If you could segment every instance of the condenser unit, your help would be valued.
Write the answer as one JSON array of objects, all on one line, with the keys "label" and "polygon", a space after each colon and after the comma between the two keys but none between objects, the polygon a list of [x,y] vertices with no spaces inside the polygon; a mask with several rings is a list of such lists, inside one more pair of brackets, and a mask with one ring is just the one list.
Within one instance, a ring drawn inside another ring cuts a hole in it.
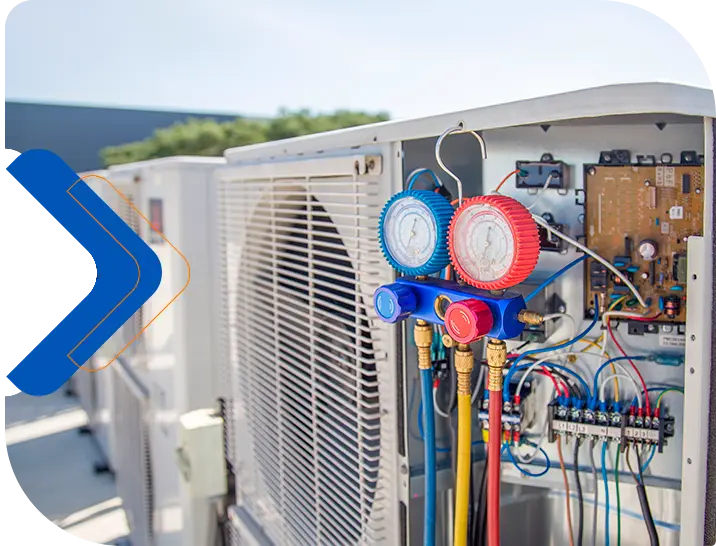
[{"label": "condenser unit", "polygon": [[[80,431],[90,433],[98,445],[100,453],[100,460],[96,461],[94,467],[95,471],[114,471],[113,449],[114,435],[112,428],[111,411],[112,397],[110,377],[110,373],[99,373],[117,351],[115,339],[116,334],[88,360],[73,376],[70,381],[72,390],[77,396],[88,417],[88,424]],[[104,180],[108,174],[106,170],[91,171],[77,175],[101,198],[110,206],[119,211],[116,191]]]},{"label": "condenser unit", "polygon": [[117,202],[119,213],[159,257],[162,267],[162,280],[156,292],[118,333],[115,350],[122,355],[109,368],[113,389],[113,420],[116,432],[115,448],[117,485],[130,523],[132,546],[191,546],[203,544],[216,525],[212,510],[213,499],[193,494],[183,484],[176,451],[180,448],[179,421],[181,415],[194,410],[217,407],[218,371],[215,354],[214,300],[211,270],[215,262],[212,249],[213,208],[209,182],[214,169],[225,162],[220,158],[177,157],[111,167],[106,177],[122,194]]},{"label": "condenser unit", "polygon": [[[657,237],[669,235],[670,218],[683,219],[685,205],[691,212],[695,231],[673,243],[685,246],[658,264],[666,279],[681,279],[667,303],[666,316],[677,317],[676,299],[689,292],[686,322],[648,328],[641,323],[613,323],[627,350],[660,355],[660,363],[641,367],[647,383],[685,389],[685,403],[676,395],[667,402],[675,433],[645,471],[655,524],[663,544],[712,544],[716,538],[716,512],[706,493],[713,481],[715,415],[710,411],[713,253],[714,103],[711,91],[666,84],[636,84],[604,87],[420,119],[385,123],[227,150],[227,165],[217,171],[218,269],[221,273],[221,357],[231,391],[226,411],[226,454],[237,501],[227,510],[233,544],[269,545],[348,544],[421,544],[423,527],[424,465],[415,393],[417,365],[411,327],[389,326],[379,320],[372,303],[375,289],[396,279],[380,250],[377,235],[380,211],[391,196],[404,189],[405,180],[416,168],[432,168],[455,199],[458,187],[435,159],[436,140],[452,127],[440,150],[444,165],[462,180],[465,197],[491,193],[508,172],[520,175],[506,182],[500,191],[526,204],[540,197],[532,211],[556,229],[583,243],[621,214],[625,222],[614,234],[614,253],[652,259],[652,241],[631,240],[630,224],[660,199],[673,199],[676,207],[654,212]],[[565,508],[566,493],[554,443],[543,443],[544,454],[553,461],[552,467],[526,465],[541,478],[527,478],[505,459],[502,474],[503,545],[569,545]],[[649,543],[633,480],[623,463],[617,473],[622,490],[620,515],[615,512],[615,469],[607,464],[604,475],[612,500],[610,512],[604,510],[604,490],[598,500],[586,450],[583,446],[581,464],[567,476],[573,494],[575,474],[581,477],[584,495],[583,524],[591,545],[593,513],[598,519],[596,544],[605,543],[605,518],[610,521],[613,545],[620,522],[621,544],[635,546]],[[579,267],[554,283],[540,310],[564,317],[554,329],[509,345],[512,351],[525,342],[550,344],[583,330],[589,323],[588,289],[614,288],[618,302],[623,286],[594,270],[595,281],[588,285]],[[452,544],[452,476],[448,446],[438,456],[437,544]],[[534,287],[575,258],[573,249],[548,236],[540,241],[540,260],[528,283]],[[526,436],[536,442],[549,413],[548,400],[534,395]],[[656,169],[656,177],[631,192],[646,199],[643,207],[623,188],[644,168]],[[620,255],[613,261],[647,287],[650,268],[632,270]],[[592,374],[600,361],[577,358],[577,373]],[[600,197],[586,186],[593,178],[614,186]],[[437,435],[442,446],[449,445],[447,420],[437,418]],[[483,448],[473,447],[473,475],[482,475]],[[476,140],[467,130],[478,131],[487,145],[485,161]],[[678,164],[702,172],[675,179]],[[544,173],[562,172],[552,185]],[[538,394],[545,382],[536,380]]]}]

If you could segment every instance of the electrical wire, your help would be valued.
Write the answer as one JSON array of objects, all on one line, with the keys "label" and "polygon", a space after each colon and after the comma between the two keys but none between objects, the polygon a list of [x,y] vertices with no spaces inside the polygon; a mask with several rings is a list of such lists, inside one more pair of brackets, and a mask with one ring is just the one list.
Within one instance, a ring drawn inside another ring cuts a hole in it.
[{"label": "electrical wire", "polygon": [[599,321],[598,298],[596,295],[594,299],[595,307],[595,314],[591,324],[582,332],[573,339],[561,344],[548,347],[532,349],[524,352],[519,356],[517,358],[514,363],[515,366],[524,358],[530,355],[559,350],[565,347],[573,344],[579,340],[587,336]]},{"label": "electrical wire", "polygon": [[432,392],[432,369],[420,369],[421,393],[421,400],[424,410],[423,415],[425,434],[424,446],[425,474],[425,492],[423,542],[424,546],[435,546],[435,529],[437,486],[436,444],[434,414]]},{"label": "electrical wire", "polygon": [[438,188],[443,186],[442,182],[433,170],[426,168],[418,168],[410,173],[407,179],[407,189],[412,190],[414,184],[420,176],[424,174],[428,174],[432,177],[435,187]]},{"label": "electrical wire", "polygon": [[615,381],[619,378],[625,379],[630,381],[634,388],[638,402],[638,406],[640,410],[642,409],[641,400],[639,397],[640,391],[639,387],[635,381],[631,376],[627,374],[617,373],[618,374],[613,374],[603,379],[600,385],[599,396],[599,402],[607,400],[605,395],[606,387],[611,380],[615,380]]},{"label": "electrical wire", "polygon": [[507,454],[509,460],[520,473],[528,477],[535,478],[541,477],[547,474],[551,468],[552,463],[547,453],[541,446],[537,445],[534,446],[543,456],[545,460],[545,466],[542,471],[535,473],[524,469],[520,467],[511,450],[509,444],[504,444],[503,449]]},{"label": "electrical wire", "polygon": [[583,493],[580,480],[579,457],[580,442],[578,437],[575,442],[573,463],[574,461],[574,473],[577,492],[578,504],[577,529],[577,546],[583,546],[583,541],[584,505],[583,498]]},{"label": "electrical wire", "polygon": [[631,281],[611,263],[584,245],[549,225],[547,221],[540,216],[533,214],[533,219],[540,225],[559,238],[571,244],[601,263],[622,281],[634,295],[641,306],[647,310],[648,306],[643,298]]},{"label": "electrical wire", "polygon": [[640,456],[636,446],[629,446],[634,449],[637,458],[638,470],[638,477],[634,472],[629,459],[629,447],[627,450],[627,463],[633,478],[636,483],[636,487],[643,518],[649,535],[651,546],[659,546],[659,539],[655,524],[648,500],[645,486],[643,480],[643,474]]},{"label": "electrical wire", "polygon": [[586,259],[588,255],[584,255],[574,260],[555,273],[549,277],[544,281],[536,288],[526,296],[525,295],[524,301],[527,303],[532,299],[544,289],[562,275]]},{"label": "electrical wire", "polygon": [[[584,390],[584,395],[588,400],[591,396],[591,392],[585,380],[578,374],[574,371],[563,366],[549,362],[542,362],[540,366],[557,369],[573,377],[577,380]],[[533,363],[510,367],[505,377],[505,389],[503,389],[503,401],[508,402],[510,398],[509,384],[514,373],[530,368]]]},{"label": "electrical wire", "polygon": [[546,192],[549,185],[554,178],[551,172],[547,177],[546,181],[542,188],[539,189],[536,199],[528,206],[526,208],[529,212],[542,198]]},{"label": "electrical wire", "polygon": [[570,315],[566,313],[554,313],[550,314],[543,315],[543,323],[552,320],[556,320],[561,319],[570,324],[571,328],[568,339],[573,338],[576,334],[576,324],[574,318]]},{"label": "electrical wire", "polygon": [[605,546],[610,546],[610,530],[609,526],[610,520],[610,505],[608,480],[606,464],[606,455],[608,446],[606,441],[604,441],[602,446],[601,459],[601,470],[605,491],[605,520],[604,524],[605,542],[604,541]]},{"label": "electrical wire", "polygon": [[598,504],[598,490],[599,481],[594,456],[594,451],[596,444],[596,440],[592,439],[590,442],[590,451],[589,451],[592,474],[594,491],[593,519],[592,524],[592,546],[597,546],[598,512],[599,505]]},{"label": "electrical wire", "polygon": [[651,416],[651,408],[646,384],[643,377],[633,361],[637,358],[627,356],[625,351],[617,340],[608,319],[606,324],[607,328],[607,331],[614,344],[623,356],[631,365],[637,375],[638,376],[643,388],[647,416]]},{"label": "electrical wire", "polygon": [[[606,366],[618,363],[619,362],[625,360],[633,361],[634,360],[646,360],[649,358],[645,356],[628,356],[624,356],[611,358],[603,363],[597,370],[594,376],[594,386],[592,404],[595,405],[597,401],[597,393],[599,392],[598,385],[599,375]],[[644,400],[648,404],[647,388],[642,376],[641,375],[635,365],[632,366],[639,378],[643,389]],[[622,365],[618,366],[623,373],[628,376],[629,375]],[[637,388],[638,394],[641,394]]]},{"label": "electrical wire", "polygon": [[504,177],[498,185],[493,192],[494,193],[498,193],[501,188],[513,175],[521,173],[522,169],[515,169]]},{"label": "electrical wire", "polygon": [[619,466],[620,452],[619,445],[617,445],[616,456],[615,458],[614,471],[616,494],[617,520],[617,546],[621,546],[621,499],[620,495],[619,472]]},{"label": "electrical wire", "polygon": [[671,388],[665,388],[660,394],[657,399],[655,407],[655,411],[659,411],[664,395],[670,392],[678,392],[682,394],[683,396],[684,392],[683,388],[673,387],[669,387]]},{"label": "electrical wire", "polygon": [[570,546],[574,546],[574,536],[572,524],[571,506],[570,491],[568,479],[562,451],[562,438],[560,435],[557,440],[557,448],[560,465],[563,478],[566,495],[566,514],[568,526],[569,538]]}]

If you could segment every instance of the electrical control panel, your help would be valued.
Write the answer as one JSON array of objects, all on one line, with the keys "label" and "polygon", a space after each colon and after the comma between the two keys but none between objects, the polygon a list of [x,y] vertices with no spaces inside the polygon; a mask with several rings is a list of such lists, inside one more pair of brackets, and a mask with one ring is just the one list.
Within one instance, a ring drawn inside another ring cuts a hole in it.
[{"label": "electrical control panel", "polygon": [[[651,165],[609,164],[584,165],[585,219],[585,244],[614,265],[634,284],[645,299],[657,305],[662,312],[660,322],[683,323],[686,317],[687,243],[689,237],[702,235],[703,229],[703,211],[704,167],[698,164],[665,164]],[[622,280],[597,261],[590,259],[586,279],[585,302],[591,302],[596,294],[605,308],[620,300],[619,310],[640,312],[638,303]]]}]

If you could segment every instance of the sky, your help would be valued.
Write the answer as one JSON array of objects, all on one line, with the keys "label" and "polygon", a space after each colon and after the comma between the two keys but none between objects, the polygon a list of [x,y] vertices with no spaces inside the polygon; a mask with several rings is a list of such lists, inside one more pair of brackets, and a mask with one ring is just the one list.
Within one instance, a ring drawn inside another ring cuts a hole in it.
[{"label": "sky", "polygon": [[711,88],[704,66],[687,41],[665,21],[636,7],[606,0],[479,1],[471,0],[362,0],[358,1],[296,0],[30,0],[14,8],[6,23],[6,100],[139,107],[198,112],[223,112],[262,116],[275,114],[280,107],[329,111],[340,108],[389,112],[393,118],[418,117],[605,84],[659,80]]}]

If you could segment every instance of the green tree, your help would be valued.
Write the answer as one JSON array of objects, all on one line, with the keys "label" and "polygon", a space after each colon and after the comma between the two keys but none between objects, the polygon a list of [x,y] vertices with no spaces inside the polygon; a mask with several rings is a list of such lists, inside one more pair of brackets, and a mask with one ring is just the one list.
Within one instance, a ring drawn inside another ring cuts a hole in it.
[{"label": "green tree", "polygon": [[105,166],[179,155],[221,156],[226,149],[245,145],[289,138],[389,120],[388,114],[382,112],[375,114],[343,110],[328,114],[315,114],[307,110],[292,111],[281,109],[277,117],[266,120],[260,120],[238,117],[233,121],[219,123],[209,119],[189,119],[185,122],[175,124],[169,127],[155,130],[151,137],[140,141],[104,148],[100,153]]}]

